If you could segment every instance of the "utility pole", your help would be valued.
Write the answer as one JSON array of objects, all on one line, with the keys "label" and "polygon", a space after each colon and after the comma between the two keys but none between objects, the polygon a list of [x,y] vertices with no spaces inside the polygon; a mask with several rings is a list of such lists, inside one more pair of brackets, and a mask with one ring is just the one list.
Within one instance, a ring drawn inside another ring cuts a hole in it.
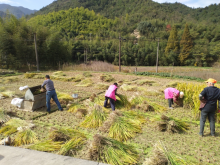
[{"label": "utility pole", "polygon": [[156,73],[158,73],[158,62],[159,50],[159,39],[161,38],[158,38],[158,45],[157,50],[157,54],[156,67]]},{"label": "utility pole", "polygon": [[84,65],[85,63],[85,48],[84,50]]},{"label": "utility pole", "polygon": [[34,33],[34,37],[35,47],[36,61],[37,65],[37,70],[39,73],[39,62],[37,48],[36,37],[36,33]]},{"label": "utility pole", "polygon": [[119,72],[121,72],[121,34],[119,34]]},{"label": "utility pole", "polygon": [[87,64],[87,48],[86,50],[86,66]]}]

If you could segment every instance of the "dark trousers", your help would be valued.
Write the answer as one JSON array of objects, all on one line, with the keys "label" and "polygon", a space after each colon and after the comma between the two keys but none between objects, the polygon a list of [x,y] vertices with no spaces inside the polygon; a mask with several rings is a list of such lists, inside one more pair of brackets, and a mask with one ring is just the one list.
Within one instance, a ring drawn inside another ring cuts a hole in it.
[{"label": "dark trousers", "polygon": [[110,104],[113,111],[115,110],[115,100],[111,98],[107,97],[105,97],[104,106],[105,107],[106,107],[109,99],[110,99]]},{"label": "dark trousers", "polygon": [[169,99],[168,100],[169,107],[172,107],[173,102],[173,98]]},{"label": "dark trousers", "polygon": [[47,111],[50,112],[50,101],[52,97],[53,99],[57,105],[60,111],[62,108],[59,101],[58,100],[57,95],[55,90],[51,90],[53,91],[47,91],[46,95],[46,99]]},{"label": "dark trousers", "polygon": [[203,135],[204,128],[207,116],[208,116],[209,121],[210,123],[210,127],[211,135],[215,135],[215,111],[211,112],[201,111],[200,126],[200,133],[198,134]]}]

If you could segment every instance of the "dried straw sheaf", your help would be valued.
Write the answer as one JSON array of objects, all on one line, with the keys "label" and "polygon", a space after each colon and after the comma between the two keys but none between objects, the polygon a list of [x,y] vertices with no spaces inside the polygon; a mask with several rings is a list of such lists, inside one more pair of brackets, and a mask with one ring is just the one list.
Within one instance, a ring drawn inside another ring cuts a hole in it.
[{"label": "dried straw sheaf", "polygon": [[76,117],[78,118],[82,118],[88,114],[86,113],[88,113],[86,109],[77,109],[76,113],[75,114]]},{"label": "dried straw sheaf", "polygon": [[106,132],[104,133],[108,132],[111,126],[115,121],[118,116],[122,116],[122,113],[117,111],[113,111],[115,112],[111,112],[107,120],[103,123],[102,127],[101,127],[98,129],[102,132]]},{"label": "dried straw sheaf", "polygon": [[93,140],[90,146],[89,151],[89,156],[91,160],[100,161],[110,164],[119,165],[133,164],[137,164],[137,163],[139,156],[137,150],[133,146],[125,144],[116,140],[109,138],[104,137],[98,134],[96,134],[93,138]]},{"label": "dried straw sheaf", "polygon": [[91,102],[95,102],[94,101],[97,96],[94,92],[90,97],[91,98],[89,98]]},{"label": "dried straw sheaf", "polygon": [[161,148],[160,144],[158,143],[157,142],[154,146],[154,149],[150,157],[146,159],[146,161],[142,164],[145,165],[168,165],[168,160],[164,152]]},{"label": "dried straw sheaf", "polygon": [[160,141],[155,144],[154,149],[150,157],[151,158],[147,158],[143,165],[192,165],[199,164],[187,160],[179,156],[174,153],[170,152],[161,141]]},{"label": "dried straw sheaf", "polygon": [[145,112],[154,111],[155,110],[154,107],[148,104],[147,101],[143,101],[143,103],[138,105],[136,105],[136,109],[143,110]]},{"label": "dried straw sheaf", "polygon": [[183,132],[189,129],[189,124],[186,123],[178,119],[177,119],[170,117],[170,118],[164,115],[162,115],[160,119],[160,121],[158,121],[158,127],[159,131],[167,131],[171,133],[176,133]]}]

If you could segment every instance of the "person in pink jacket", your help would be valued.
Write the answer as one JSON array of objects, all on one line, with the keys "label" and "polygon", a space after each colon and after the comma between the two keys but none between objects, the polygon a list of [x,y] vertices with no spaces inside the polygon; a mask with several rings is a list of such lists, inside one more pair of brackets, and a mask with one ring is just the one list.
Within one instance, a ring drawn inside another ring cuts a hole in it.
[{"label": "person in pink jacket", "polygon": [[169,108],[172,109],[174,109],[172,107],[173,101],[177,103],[179,97],[179,95],[181,99],[183,96],[183,92],[181,92],[175,88],[168,87],[170,88],[166,88],[164,91],[165,97],[165,99],[168,99]]},{"label": "person in pink jacket", "polygon": [[117,82],[116,84],[115,82],[114,84],[109,86],[108,90],[106,91],[105,96],[104,107],[108,106],[107,105],[108,100],[110,99],[110,104],[113,111],[115,111],[115,105],[116,97],[117,93],[116,93],[118,86]]}]

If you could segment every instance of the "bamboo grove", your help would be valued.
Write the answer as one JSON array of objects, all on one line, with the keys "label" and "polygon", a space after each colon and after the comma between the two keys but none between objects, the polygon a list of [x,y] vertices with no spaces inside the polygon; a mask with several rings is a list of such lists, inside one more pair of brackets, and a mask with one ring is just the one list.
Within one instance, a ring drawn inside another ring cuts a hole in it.
[{"label": "bamboo grove", "polygon": [[[163,20],[160,18],[150,18],[142,19],[138,22],[131,23],[132,15],[126,14],[126,16],[116,17],[110,19],[82,7],[54,12],[44,15],[38,15],[29,19],[24,18],[18,19],[12,15],[8,15],[4,18],[0,18],[0,59],[1,67],[14,69],[29,68],[36,65],[35,49],[34,44],[34,38],[33,34],[37,33],[37,46],[40,64],[41,69],[57,68],[59,64],[70,63],[79,63],[84,61],[84,50],[87,50],[88,61],[93,60],[97,60],[104,61],[118,65],[119,51],[119,33],[122,38],[121,49],[121,59],[122,65],[128,65],[151,66],[155,65],[157,50],[157,38],[160,38],[159,53],[159,66],[178,65],[207,66],[211,66],[219,57],[220,52],[219,47],[218,26],[210,25],[208,29],[205,25],[200,25],[194,24],[192,20],[188,22],[185,20],[181,22],[168,20]],[[137,28],[142,36],[138,39],[130,34]]]}]

